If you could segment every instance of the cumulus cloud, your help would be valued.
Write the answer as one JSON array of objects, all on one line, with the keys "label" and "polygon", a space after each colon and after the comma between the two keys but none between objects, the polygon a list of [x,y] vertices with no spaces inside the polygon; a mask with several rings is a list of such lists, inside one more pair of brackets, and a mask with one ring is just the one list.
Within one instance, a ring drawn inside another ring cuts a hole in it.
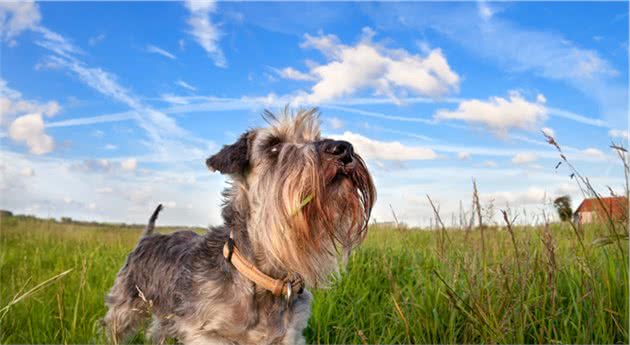
[{"label": "cumulus cloud", "polygon": [[41,114],[35,113],[18,117],[9,127],[9,137],[17,142],[25,143],[28,146],[31,153],[38,155],[46,154],[52,151],[54,147],[54,140],[44,132],[44,122]]},{"label": "cumulus cloud", "polygon": [[555,194],[559,196],[562,195],[569,195],[577,193],[581,191],[576,183],[568,183],[564,182],[566,183],[561,183],[555,190]]},{"label": "cumulus cloud", "polygon": [[471,156],[470,152],[464,151],[458,153],[458,159],[463,160],[467,160],[471,158]]},{"label": "cumulus cloud", "polygon": [[500,192],[490,193],[480,196],[484,200],[493,200],[496,204],[501,205],[507,203],[511,205],[521,205],[540,204],[545,202],[549,197],[548,193],[543,188],[537,187],[531,187],[526,190],[505,192]]},{"label": "cumulus cloud", "polygon": [[125,171],[133,171],[136,169],[137,165],[137,160],[134,158],[129,158],[131,159],[126,159],[121,161],[120,164],[122,170]]},{"label": "cumulus cloud", "polygon": [[352,143],[357,153],[367,160],[381,160],[400,161],[423,160],[429,160],[436,159],[437,155],[433,150],[422,147],[412,146],[408,146],[396,141],[387,142],[374,140],[352,132],[347,131],[340,135],[332,136],[334,139],[347,141]]},{"label": "cumulus cloud", "polygon": [[514,157],[513,156],[512,163],[519,164],[525,164],[535,162],[538,158],[538,156],[534,153],[526,152],[522,152],[524,153],[517,153]]},{"label": "cumulus cloud", "polygon": [[89,159],[83,161],[76,166],[82,170],[87,171],[108,172],[112,170],[112,165],[109,160],[105,159]]},{"label": "cumulus cloud", "polygon": [[29,113],[39,113],[51,118],[61,110],[61,106],[55,101],[50,101],[45,103],[41,103],[33,100],[25,100],[20,92],[8,87],[7,82],[4,80],[0,79],[0,125],[8,124],[16,115],[23,115]]},{"label": "cumulus cloud", "polygon": [[20,171],[20,175],[27,177],[31,177],[35,175],[33,168],[29,167],[25,167]]},{"label": "cumulus cloud", "polygon": [[168,51],[154,45],[148,45],[146,48],[147,52],[160,55],[173,60],[176,59],[176,56]]},{"label": "cumulus cloud", "polygon": [[343,128],[344,124],[342,120],[336,117],[332,117],[330,118],[326,118],[326,122],[330,127],[331,128],[337,130]]},{"label": "cumulus cloud", "polygon": [[277,74],[281,77],[285,79],[295,80],[302,81],[313,81],[317,80],[316,77],[306,73],[302,72],[299,71],[291,67],[287,67],[285,68],[277,71]]},{"label": "cumulus cloud", "polygon": [[174,201],[164,201],[160,203],[166,208],[175,208],[177,207],[177,203]]},{"label": "cumulus cloud", "polygon": [[401,22],[421,32],[434,30],[456,42],[463,48],[482,58],[495,62],[501,68],[509,73],[521,73],[525,75],[533,75],[554,81],[561,81],[577,89],[587,97],[598,102],[599,112],[613,125],[620,126],[627,123],[628,95],[626,72],[617,71],[612,61],[608,61],[608,55],[593,49],[586,48],[556,30],[543,30],[539,27],[523,25],[505,16],[499,15],[491,5],[487,3],[482,4],[494,12],[489,20],[479,20],[479,6],[475,4],[456,6],[435,6],[430,4],[403,3],[396,5],[397,11],[372,11],[372,18],[385,30],[398,28]]},{"label": "cumulus cloud", "polygon": [[106,194],[114,192],[112,191],[114,190],[110,187],[100,187],[102,188],[97,188],[95,191],[98,193]]},{"label": "cumulus cloud", "polygon": [[433,49],[423,56],[411,53],[403,49],[390,49],[371,40],[375,33],[370,29],[366,28],[360,41],[354,45],[344,45],[337,36],[321,34],[317,36],[305,35],[301,47],[315,49],[321,52],[328,61],[322,64],[309,63],[310,69],[306,74],[289,67],[281,71],[283,76],[292,79],[316,81],[308,94],[298,97],[297,101],[316,104],[334,100],[363,91],[367,91],[395,99],[409,94],[433,97],[439,97],[459,89],[460,78],[450,67],[445,56],[440,49]]},{"label": "cumulus cloud", "polygon": [[0,126],[8,126],[8,133],[10,138],[19,143],[23,143],[27,145],[31,153],[39,155],[48,153],[52,151],[54,147],[54,139],[45,133],[44,116],[51,117],[55,115],[60,111],[61,107],[56,101],[52,101],[45,103],[41,103],[37,101],[24,99],[20,92],[9,87],[5,80],[0,79]]},{"label": "cumulus cloud", "polygon": [[461,120],[473,124],[477,124],[485,126],[501,135],[506,135],[509,129],[514,128],[529,130],[537,128],[539,124],[547,118],[547,112],[544,97],[537,97],[536,101],[532,102],[525,99],[517,91],[510,91],[508,98],[498,97],[492,97],[486,101],[474,99],[461,101],[456,110],[452,110],[442,109],[437,111],[434,116],[436,120]]},{"label": "cumulus cloud", "polygon": [[41,15],[37,4],[32,1],[0,1],[0,37],[4,40],[11,40],[18,36],[22,31],[35,28],[39,23],[41,19]]},{"label": "cumulus cloud", "polygon": [[191,30],[189,33],[193,36],[196,41],[211,57],[217,67],[226,67],[227,65],[224,55],[218,44],[221,36],[220,29],[211,21],[211,14],[216,12],[216,1],[204,1],[186,0],[185,5],[190,14],[187,20]]},{"label": "cumulus cloud", "polygon": [[586,156],[587,156],[592,158],[601,160],[605,158],[605,154],[600,150],[595,148],[588,148],[582,151]]},{"label": "cumulus cloud", "polygon": [[630,135],[628,130],[625,130],[613,129],[609,131],[609,136],[613,138],[619,138],[627,140],[630,138]]},{"label": "cumulus cloud", "polygon": [[128,158],[118,161],[114,160],[102,159],[90,159],[84,160],[79,163],[75,163],[73,167],[78,171],[95,172],[105,173],[126,172],[131,172],[137,169],[137,159],[133,158]]}]

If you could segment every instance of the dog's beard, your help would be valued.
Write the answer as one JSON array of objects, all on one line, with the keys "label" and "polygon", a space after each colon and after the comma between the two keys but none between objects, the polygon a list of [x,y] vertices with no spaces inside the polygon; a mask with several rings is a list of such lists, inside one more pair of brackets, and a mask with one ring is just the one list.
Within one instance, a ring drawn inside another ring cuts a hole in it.
[{"label": "dog's beard", "polygon": [[326,286],[332,273],[338,271],[340,259],[345,261],[351,250],[363,240],[366,233],[371,210],[375,199],[375,189],[365,164],[361,158],[355,155],[355,168],[345,171],[332,162],[322,162],[313,148],[308,146],[281,153],[270,174],[258,177],[250,187],[250,201],[252,208],[250,238],[254,239],[269,258],[272,265],[279,270],[300,273],[305,279],[308,286]]}]

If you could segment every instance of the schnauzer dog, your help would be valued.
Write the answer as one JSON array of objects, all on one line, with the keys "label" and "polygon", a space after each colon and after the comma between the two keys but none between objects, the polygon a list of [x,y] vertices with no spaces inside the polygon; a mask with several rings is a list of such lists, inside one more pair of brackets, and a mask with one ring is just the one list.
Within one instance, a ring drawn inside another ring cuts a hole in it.
[{"label": "schnauzer dog", "polygon": [[307,289],[326,286],[350,253],[365,237],[371,210],[376,198],[375,187],[365,164],[349,142],[327,139],[320,136],[318,112],[313,109],[275,116],[266,110],[264,117],[270,127],[249,130],[240,136],[235,144],[225,146],[206,161],[208,168],[229,176],[231,184],[224,192],[223,218],[225,225],[212,228],[202,236],[190,231],[180,231],[167,235],[152,233],[160,207],[155,211],[141,239],[122,267],[106,300],[109,309],[103,321],[113,342],[117,343],[133,333],[145,318],[152,316],[152,324],[148,331],[153,342],[162,343],[169,337],[186,344],[304,344],[303,331],[307,324],[312,296]]}]

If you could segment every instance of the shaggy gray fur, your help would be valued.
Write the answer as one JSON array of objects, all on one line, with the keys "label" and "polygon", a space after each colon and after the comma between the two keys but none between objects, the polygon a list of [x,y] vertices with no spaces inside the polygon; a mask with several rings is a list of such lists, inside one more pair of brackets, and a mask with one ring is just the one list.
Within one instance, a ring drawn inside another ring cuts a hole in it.
[{"label": "shaggy gray fur", "polygon": [[[166,235],[153,232],[154,227],[161,205],[154,212],[136,248],[130,253],[106,299],[108,310],[104,322],[113,343],[122,342],[135,332],[145,319],[153,318],[148,332],[153,343],[162,343],[169,337],[187,344],[304,344],[303,331],[309,318],[311,295],[306,288],[302,294],[294,294],[290,302],[259,287],[242,275],[223,257],[222,249],[231,232],[242,255],[269,276],[279,279],[294,271],[305,276],[308,287],[326,285],[326,280],[339,266],[337,259],[345,255],[364,238],[372,206],[376,196],[371,178],[364,163],[349,143],[320,138],[316,112],[312,110],[278,120],[269,128],[247,131],[235,144],[227,146],[207,160],[208,168],[230,175],[231,185],[224,191],[223,226],[211,228],[203,235],[190,231],[180,231]],[[296,209],[305,195],[314,196],[313,201]]]},{"label": "shaggy gray fur", "polygon": [[[302,322],[301,329],[305,328],[309,312],[311,295],[306,291],[294,298],[289,308],[287,301],[259,288],[238,273],[223,257],[222,249],[229,236],[228,227],[214,227],[201,236],[192,231],[179,231],[168,235],[150,234],[142,238],[118,274],[115,284],[107,298],[106,302],[110,309],[105,319],[114,343],[122,341],[132,334],[145,318],[153,314],[153,323],[150,334],[152,342],[161,343],[168,337],[174,337],[185,343],[214,344],[234,343],[245,344],[280,343],[293,344],[300,341],[302,335],[288,332],[298,322]],[[211,325],[223,331],[202,332],[196,327],[198,315],[203,314],[199,307],[208,305],[209,300],[217,300],[216,305],[221,307],[208,314],[209,318],[204,321],[205,327]],[[243,226],[230,221],[240,252],[252,261],[251,254]],[[229,218],[235,212],[228,205],[222,213]]]}]

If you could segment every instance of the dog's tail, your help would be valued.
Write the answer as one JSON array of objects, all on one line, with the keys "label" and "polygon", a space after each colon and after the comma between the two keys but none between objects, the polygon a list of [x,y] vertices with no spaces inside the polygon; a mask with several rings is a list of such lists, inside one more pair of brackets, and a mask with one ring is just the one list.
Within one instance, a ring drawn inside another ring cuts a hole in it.
[{"label": "dog's tail", "polygon": [[145,228],[143,233],[141,237],[142,238],[149,236],[153,233],[155,227],[155,223],[158,217],[159,213],[162,209],[163,208],[162,204],[159,204],[149,219],[147,226]]}]

